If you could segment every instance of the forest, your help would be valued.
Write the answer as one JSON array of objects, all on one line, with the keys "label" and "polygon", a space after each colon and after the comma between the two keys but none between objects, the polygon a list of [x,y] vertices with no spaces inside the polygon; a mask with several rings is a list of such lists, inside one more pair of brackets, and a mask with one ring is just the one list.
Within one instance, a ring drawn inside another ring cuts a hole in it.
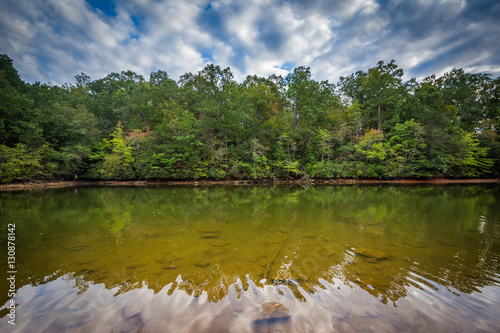
[{"label": "forest", "polygon": [[75,82],[60,86],[47,83],[26,83],[20,77],[10,57],[4,54],[0,56],[0,183],[71,179],[104,180],[238,179],[376,178],[381,179],[448,177],[453,178],[498,178],[500,170],[500,79],[487,74],[473,74],[457,68],[439,77],[433,75],[419,82],[415,79],[403,80],[404,72],[393,60],[388,63],[380,61],[372,68],[343,77],[336,84],[312,79],[310,67],[297,67],[284,77],[276,75],[268,77],[249,76],[241,83],[236,82],[230,69],[210,64],[197,73],[185,73],[177,82],[161,70],[150,74],[149,80],[131,71],[124,71],[93,80],[85,72],[75,76]]}]

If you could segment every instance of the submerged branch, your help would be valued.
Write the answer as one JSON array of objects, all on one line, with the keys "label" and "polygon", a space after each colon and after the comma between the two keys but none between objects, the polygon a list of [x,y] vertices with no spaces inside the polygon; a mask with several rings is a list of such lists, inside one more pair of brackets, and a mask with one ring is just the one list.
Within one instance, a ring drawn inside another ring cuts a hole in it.
[{"label": "submerged branch", "polygon": [[271,260],[267,266],[264,276],[264,277],[267,281],[269,278],[270,269],[285,246],[288,239],[290,235],[290,232],[287,232],[286,236],[283,240],[278,249],[273,255],[271,259]]}]

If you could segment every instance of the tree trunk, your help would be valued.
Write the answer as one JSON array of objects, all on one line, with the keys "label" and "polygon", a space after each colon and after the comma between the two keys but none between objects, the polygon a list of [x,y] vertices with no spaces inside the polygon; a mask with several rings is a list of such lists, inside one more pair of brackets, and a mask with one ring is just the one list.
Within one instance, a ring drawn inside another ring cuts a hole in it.
[{"label": "tree trunk", "polygon": [[381,107],[379,103],[378,108],[378,129],[380,132],[381,128]]},{"label": "tree trunk", "polygon": [[298,128],[298,121],[299,113],[298,115],[299,102],[299,98],[296,98],[296,100],[294,104],[294,120],[295,130],[299,129]]}]

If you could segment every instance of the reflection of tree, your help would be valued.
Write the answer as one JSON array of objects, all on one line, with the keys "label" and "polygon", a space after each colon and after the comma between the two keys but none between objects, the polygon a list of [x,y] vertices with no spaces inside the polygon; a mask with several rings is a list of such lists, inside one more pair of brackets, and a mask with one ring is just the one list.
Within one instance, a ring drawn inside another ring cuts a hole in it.
[{"label": "reflection of tree", "polygon": [[[109,289],[117,288],[117,294],[146,285],[157,293],[170,284],[169,290],[180,289],[195,297],[205,294],[214,303],[227,295],[230,286],[239,283],[244,291],[249,287],[247,276],[257,284],[264,278],[267,284],[287,284],[298,298],[303,300],[302,291],[311,294],[321,287],[320,278],[329,281],[336,279],[365,290],[385,303],[395,302],[406,295],[408,288],[436,284],[468,294],[486,285],[498,285],[500,241],[498,186],[397,187],[393,186],[348,187],[303,187],[83,188],[21,194],[1,192],[2,208],[2,224],[16,221],[18,228],[18,260],[23,269],[18,275],[19,284],[42,284],[66,274],[82,292],[92,283],[102,283]],[[388,253],[389,257],[380,260],[357,255],[359,247]]]}]

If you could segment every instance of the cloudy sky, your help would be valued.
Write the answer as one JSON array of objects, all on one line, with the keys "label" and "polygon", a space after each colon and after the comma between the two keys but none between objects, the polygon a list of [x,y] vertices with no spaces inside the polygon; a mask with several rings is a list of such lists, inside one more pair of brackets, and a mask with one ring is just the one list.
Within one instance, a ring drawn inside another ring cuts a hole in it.
[{"label": "cloudy sky", "polygon": [[405,78],[416,77],[420,79],[432,74],[439,75],[454,68],[463,68],[467,71],[491,73],[495,77],[500,76],[500,0],[294,0],[284,1],[262,0],[217,0],[213,1],[151,0],[1,0],[0,5],[0,53],[6,53],[11,57],[23,80],[30,82],[75,83],[74,75],[84,72],[94,80],[111,73],[129,69],[149,79],[149,73],[160,69],[168,72],[170,77],[176,80],[184,73],[196,72],[209,63],[231,68],[236,80],[241,82],[249,73],[267,77],[272,73],[285,75],[294,67],[302,65],[310,66],[314,79],[338,82],[339,77],[372,67],[380,60],[389,61],[394,58],[398,65],[405,70]]}]

